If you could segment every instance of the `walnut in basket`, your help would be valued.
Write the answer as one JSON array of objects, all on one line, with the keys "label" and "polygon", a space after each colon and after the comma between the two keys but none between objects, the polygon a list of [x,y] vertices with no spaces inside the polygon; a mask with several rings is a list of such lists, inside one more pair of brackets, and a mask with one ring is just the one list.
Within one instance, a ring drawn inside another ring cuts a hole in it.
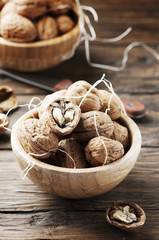
[{"label": "walnut in basket", "polygon": [[114,126],[113,133],[111,137],[113,139],[117,141],[121,142],[125,149],[128,146],[129,142],[129,136],[128,129],[120,124],[114,121],[113,122]]},{"label": "walnut in basket", "polygon": [[65,15],[62,15],[58,17],[57,18],[56,20],[58,28],[60,34],[64,34],[68,32],[73,28],[74,24],[74,22],[69,16]]},{"label": "walnut in basket", "polygon": [[37,22],[37,26],[38,36],[40,40],[45,40],[54,38],[58,35],[58,31],[56,22],[53,17],[47,16],[45,16]]}]

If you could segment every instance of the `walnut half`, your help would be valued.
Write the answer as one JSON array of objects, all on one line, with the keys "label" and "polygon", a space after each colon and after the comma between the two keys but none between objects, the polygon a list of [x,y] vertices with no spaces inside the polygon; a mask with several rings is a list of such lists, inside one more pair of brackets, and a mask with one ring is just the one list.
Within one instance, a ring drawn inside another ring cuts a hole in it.
[{"label": "walnut half", "polygon": [[130,202],[129,203],[127,202],[117,201],[112,207],[107,209],[106,214],[106,219],[108,223],[119,228],[123,230],[133,232],[131,231],[136,231],[142,228],[146,220],[146,216],[142,208],[138,205],[134,203]]}]

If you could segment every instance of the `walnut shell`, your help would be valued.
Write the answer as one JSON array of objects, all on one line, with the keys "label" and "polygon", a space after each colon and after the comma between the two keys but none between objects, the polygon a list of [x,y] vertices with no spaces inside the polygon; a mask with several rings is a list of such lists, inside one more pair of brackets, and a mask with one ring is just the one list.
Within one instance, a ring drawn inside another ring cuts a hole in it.
[{"label": "walnut shell", "polygon": [[36,28],[35,27],[33,23],[28,19],[15,13],[9,13],[5,15],[4,15],[1,20],[1,33],[2,37],[8,40],[15,42],[28,42],[32,41],[36,38],[37,34]]},{"label": "walnut shell", "polygon": [[38,21],[37,26],[38,36],[40,40],[45,40],[55,38],[58,34],[57,26],[56,22],[52,17],[48,16],[44,16],[43,18]]},{"label": "walnut shell", "polygon": [[[80,80],[71,85],[68,89],[66,93],[66,97],[69,97],[72,101],[78,105],[80,104],[83,98],[88,91],[91,87],[91,84],[83,80]],[[82,103],[80,107],[81,108],[81,112],[85,112],[97,110],[97,111],[100,110],[103,105],[103,100],[102,96],[97,88],[93,88],[92,90],[86,97]]]},{"label": "walnut shell", "polygon": [[45,121],[45,125],[49,126],[59,137],[64,136],[70,134],[78,124],[80,119],[81,113],[81,111],[79,107],[68,100],[62,100],[59,98],[58,98],[52,102],[43,113],[40,117],[40,121],[44,123]]},{"label": "walnut shell", "polygon": [[14,12],[16,13],[16,7],[14,3],[10,1],[9,2],[8,1],[2,9],[0,14],[2,18],[5,14],[11,13],[15,13]]},{"label": "walnut shell", "polygon": [[47,1],[45,0],[11,0],[15,3],[16,7],[16,10],[18,14],[28,18],[31,19],[35,19],[37,17],[41,16],[46,13],[47,9]]},{"label": "walnut shell", "polygon": [[33,157],[40,159],[46,159],[52,154],[47,152],[50,151],[55,152],[58,146],[59,139],[58,138],[54,132],[50,130],[50,129],[47,125],[43,124],[41,124],[39,120],[35,118],[31,118],[26,120],[21,124],[18,135],[19,139],[20,142],[24,149],[27,153],[40,154],[44,154],[44,156],[34,156],[33,154]]},{"label": "walnut shell", "polygon": [[[2,134],[7,130],[3,127],[8,127],[9,123],[9,120],[7,116],[7,119],[6,117],[6,115],[2,113],[0,113],[0,136]],[[6,119],[6,121],[4,123],[5,117]]]},{"label": "walnut shell", "polygon": [[16,96],[13,90],[13,89],[6,85],[4,85],[0,87],[0,108],[2,112],[6,112],[10,110],[12,108],[16,109],[18,105],[17,97]]},{"label": "walnut shell", "polygon": [[96,120],[96,124],[99,135],[101,135],[109,138],[112,135],[113,131],[113,123],[110,118],[109,116],[102,112],[96,111],[89,111],[91,112],[82,113],[81,116],[80,121],[76,128],[74,129],[73,133],[73,137],[79,141],[80,142],[86,142],[92,138],[98,136],[97,133],[95,125],[95,118]]},{"label": "walnut shell", "polygon": [[125,149],[128,146],[129,142],[129,136],[128,129],[120,124],[114,121],[113,122],[114,126],[113,133],[111,137],[114,140],[121,142]]},{"label": "walnut shell", "polygon": [[84,168],[88,167],[88,164],[85,158],[84,150],[83,150],[81,146],[76,140],[72,138],[67,138],[69,139],[62,140],[59,142],[58,149],[60,149],[63,151],[67,152],[72,158],[72,160],[66,153],[59,151],[61,150],[57,150],[55,157],[55,163],[57,166],[69,168]]},{"label": "walnut shell", "polygon": [[[121,115],[122,111],[121,104],[117,97],[114,94],[111,100],[110,107],[110,111],[107,112],[107,113],[111,118],[113,120],[118,119]],[[105,90],[99,90],[101,95],[102,95],[103,99],[103,105],[101,109],[100,110],[100,111],[105,112],[105,111],[108,107],[108,104],[111,97],[112,93],[109,92]]]},{"label": "walnut shell", "polygon": [[[145,213],[141,207],[135,203],[131,202],[129,202],[117,201],[117,202],[113,204],[113,206],[107,209],[106,214],[106,221],[110,224],[123,230],[127,231],[132,232],[140,230],[143,226],[146,220],[146,216]],[[125,223],[119,220],[113,218],[112,216],[112,212],[114,212],[120,209],[122,210],[124,206],[129,206],[134,213],[136,215],[137,219],[136,221],[132,221],[131,223]]]},{"label": "walnut shell", "polygon": [[57,26],[60,34],[64,34],[68,32],[73,28],[74,24],[74,22],[69,16],[65,15],[60,15],[62,16],[57,17],[56,22],[57,22]]},{"label": "walnut shell", "polygon": [[[47,1],[49,8],[49,12],[50,10],[53,14],[58,15],[62,15],[68,13],[68,12],[71,7],[71,4],[69,7],[70,2],[65,0],[47,0]],[[60,6],[63,6],[63,7],[60,8]],[[63,5],[67,5],[65,6]]]},{"label": "walnut shell", "polygon": [[[85,148],[85,153],[87,161],[93,166],[100,166],[104,164],[107,164],[111,163],[120,158],[124,155],[124,150],[123,145],[119,142],[102,136],[100,137],[96,137],[90,140]],[[106,163],[105,163],[106,157],[107,155],[107,159]],[[106,150],[107,148],[107,153],[106,155]],[[106,149],[104,148],[106,147]],[[105,144],[105,147],[104,146]]]},{"label": "walnut shell", "polygon": [[55,92],[46,96],[42,102],[39,110],[39,116],[40,116],[46,111],[50,104],[52,104],[57,98],[62,100],[65,99],[66,90],[62,90]]}]

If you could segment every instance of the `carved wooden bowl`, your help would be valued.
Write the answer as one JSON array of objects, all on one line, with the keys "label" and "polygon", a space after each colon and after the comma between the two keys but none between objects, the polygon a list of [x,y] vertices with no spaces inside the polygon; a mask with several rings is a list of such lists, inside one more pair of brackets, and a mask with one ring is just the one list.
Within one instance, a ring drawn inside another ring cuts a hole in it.
[{"label": "carved wooden bowl", "polygon": [[17,43],[6,40],[0,36],[0,63],[2,66],[7,68],[25,72],[31,72],[43,70],[53,67],[64,61],[68,59],[67,57],[71,54],[75,44],[79,35],[79,26],[77,18],[78,15],[76,6],[74,6],[74,16],[76,19],[77,23],[72,30],[61,36],[52,39],[34,42],[28,43]]},{"label": "carved wooden bowl", "polygon": [[20,166],[22,170],[26,169],[29,161],[34,164],[33,168],[28,172],[27,176],[30,180],[43,189],[48,192],[53,193],[57,195],[62,197],[76,199],[93,197],[104,193],[112,189],[120,183],[128,174],[132,169],[138,157],[141,147],[141,135],[140,131],[138,127],[132,119],[123,114],[119,121],[129,129],[130,139],[130,147],[126,154],[123,157],[116,161],[107,165],[103,166],[81,169],[64,168],[51,165],[38,160],[28,155],[24,150],[21,145],[19,141],[17,132],[21,122],[29,118],[34,114],[36,114],[35,110],[32,110],[23,115],[14,125],[11,136],[11,142],[13,151]]}]

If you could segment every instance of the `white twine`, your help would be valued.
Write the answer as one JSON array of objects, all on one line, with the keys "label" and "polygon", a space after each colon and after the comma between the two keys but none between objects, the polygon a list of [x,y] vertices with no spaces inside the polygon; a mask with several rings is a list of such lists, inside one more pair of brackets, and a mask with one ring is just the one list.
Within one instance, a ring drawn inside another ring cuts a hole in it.
[{"label": "white twine", "polygon": [[[105,38],[100,38],[96,37],[96,33],[92,24],[88,16],[83,12],[85,11],[89,11],[92,15],[96,23],[98,20],[98,15],[94,8],[87,6],[81,5],[79,0],[75,0],[76,5],[78,10],[79,18],[78,22],[80,31],[79,35],[75,43],[72,48],[71,52],[70,52],[63,56],[63,60],[66,60],[74,56],[76,48],[78,47],[80,43],[84,41],[85,48],[85,52],[87,63],[91,66],[97,68],[114,71],[121,71],[125,69],[127,64],[128,58],[128,53],[135,47],[142,47],[150,53],[155,57],[158,62],[159,60],[159,53],[146,44],[142,42],[134,42],[128,45],[124,51],[122,60],[121,61],[121,66],[119,67],[107,65],[105,64],[95,63],[91,61],[90,52],[90,42],[94,41],[95,42],[96,41],[104,43],[111,43],[119,41],[128,35],[132,29],[131,27],[130,27],[120,35],[114,38],[107,39]],[[90,33],[88,33],[85,27],[85,23],[86,24],[88,28]]]},{"label": "white twine", "polygon": [[102,138],[99,134],[97,126],[96,118],[96,114],[94,111],[94,122],[97,135],[100,139],[100,140],[102,143],[105,150],[106,155],[104,160],[103,165],[105,165],[107,161],[108,157],[108,153],[107,148]]}]

